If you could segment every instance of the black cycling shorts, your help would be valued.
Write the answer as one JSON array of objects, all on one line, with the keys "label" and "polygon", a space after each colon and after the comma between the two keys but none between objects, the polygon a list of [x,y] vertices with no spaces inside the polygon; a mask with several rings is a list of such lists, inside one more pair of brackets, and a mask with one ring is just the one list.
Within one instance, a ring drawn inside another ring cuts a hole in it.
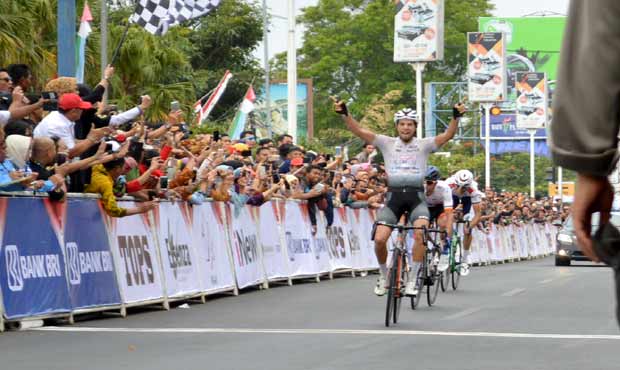
[{"label": "black cycling shorts", "polygon": [[453,206],[456,210],[456,207],[460,204],[462,204],[463,215],[466,215],[470,213],[472,203],[471,201],[471,197],[464,197],[460,198],[454,195],[453,196]]},{"label": "black cycling shorts", "polygon": [[429,219],[431,223],[434,221],[436,221],[439,217],[444,211],[444,206],[442,205],[438,205],[436,206],[432,206],[428,207],[429,212],[430,216]]},{"label": "black cycling shorts", "polygon": [[400,220],[400,219],[407,211],[409,214],[409,222],[413,223],[415,221],[419,219],[429,219],[429,212],[424,197],[423,191],[417,192],[388,192],[386,195],[386,200],[385,205],[379,212],[377,218],[377,223],[384,223],[396,225]]}]

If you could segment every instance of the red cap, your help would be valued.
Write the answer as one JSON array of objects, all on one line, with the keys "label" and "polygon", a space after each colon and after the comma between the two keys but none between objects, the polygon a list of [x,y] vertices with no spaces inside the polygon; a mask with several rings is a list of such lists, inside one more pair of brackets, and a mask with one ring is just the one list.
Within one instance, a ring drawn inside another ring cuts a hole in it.
[{"label": "red cap", "polygon": [[66,93],[61,96],[58,103],[58,107],[66,111],[73,109],[81,109],[83,110],[92,108],[92,103],[83,101],[78,94],[72,93]]},{"label": "red cap", "polygon": [[301,158],[295,158],[291,160],[291,165],[294,166],[302,166],[303,164],[303,159]]}]

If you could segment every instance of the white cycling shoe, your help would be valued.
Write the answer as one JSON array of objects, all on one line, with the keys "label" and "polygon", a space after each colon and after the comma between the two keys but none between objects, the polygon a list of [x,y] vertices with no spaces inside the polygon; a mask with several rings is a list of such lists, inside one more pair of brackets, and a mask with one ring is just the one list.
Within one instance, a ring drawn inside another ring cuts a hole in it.
[{"label": "white cycling shoe", "polygon": [[376,285],[374,289],[374,293],[378,296],[382,296],[386,294],[386,290],[385,286],[386,282],[385,277],[381,276],[377,279],[377,281]]},{"label": "white cycling shoe", "polygon": [[461,263],[459,266],[459,272],[461,276],[468,276],[470,272],[470,265],[467,263]]},{"label": "white cycling shoe", "polygon": [[405,290],[405,295],[408,296],[417,296],[418,292],[417,286],[415,281],[410,281],[406,283]]},{"label": "white cycling shoe", "polygon": [[439,261],[438,267],[438,271],[440,272],[444,272],[448,269],[449,265],[449,255],[447,254],[442,254]]}]

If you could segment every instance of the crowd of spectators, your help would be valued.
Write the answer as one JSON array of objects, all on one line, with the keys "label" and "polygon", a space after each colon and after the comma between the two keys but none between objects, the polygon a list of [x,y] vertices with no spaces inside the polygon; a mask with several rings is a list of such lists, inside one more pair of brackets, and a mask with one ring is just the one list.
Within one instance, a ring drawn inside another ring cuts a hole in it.
[{"label": "crowd of spectators", "polygon": [[[103,79],[92,89],[76,82],[76,78],[62,77],[50,80],[43,89],[52,95],[30,95],[32,75],[26,65],[12,65],[0,71],[0,154],[0,191],[24,191],[47,192],[52,200],[62,201],[67,192],[100,194],[104,208],[109,215],[119,217],[145,212],[153,208],[157,199],[177,199],[199,204],[209,199],[234,203],[236,212],[245,204],[258,206],[271,199],[297,199],[308,201],[311,221],[316,232],[316,210],[324,211],[329,227],[333,221],[333,208],[344,206],[382,208],[387,190],[386,175],[383,165],[377,161],[377,152],[373,145],[367,143],[358,155],[348,159],[339,151],[334,155],[307,150],[295,144],[291,136],[283,135],[275,139],[257,139],[253,131],[244,131],[239,138],[231,138],[224,133],[191,135],[182,111],[172,111],[165,122],[153,123],[145,122],[143,116],[152,103],[150,97],[143,96],[139,105],[121,113],[116,106],[105,104],[104,95],[109,86],[108,79],[115,73],[112,67],[106,68]],[[498,223],[542,222],[565,217],[566,209],[545,199],[537,201],[527,198],[523,194],[487,192],[483,201],[484,221]],[[141,201],[135,208],[125,209],[117,205],[117,198],[128,194]]]}]

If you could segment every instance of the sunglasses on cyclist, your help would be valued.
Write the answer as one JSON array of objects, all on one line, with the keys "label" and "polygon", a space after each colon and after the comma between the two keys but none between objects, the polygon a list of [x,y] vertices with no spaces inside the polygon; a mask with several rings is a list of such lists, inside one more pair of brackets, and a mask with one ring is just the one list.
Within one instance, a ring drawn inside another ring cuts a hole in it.
[{"label": "sunglasses on cyclist", "polygon": [[428,180],[426,182],[427,185],[432,185],[436,183],[436,181]]}]

